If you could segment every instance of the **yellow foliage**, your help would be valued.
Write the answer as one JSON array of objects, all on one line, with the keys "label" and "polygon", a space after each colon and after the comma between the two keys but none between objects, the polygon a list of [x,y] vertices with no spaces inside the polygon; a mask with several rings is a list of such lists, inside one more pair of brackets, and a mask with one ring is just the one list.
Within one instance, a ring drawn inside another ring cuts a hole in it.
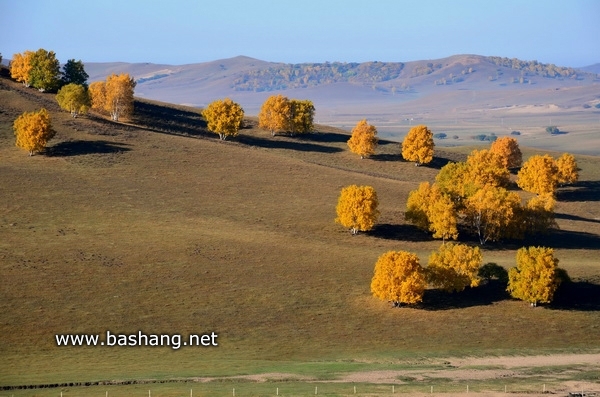
[{"label": "yellow foliage", "polygon": [[48,141],[55,135],[55,131],[51,127],[50,115],[46,109],[42,108],[39,112],[26,112],[20,115],[15,121],[13,125],[14,133],[16,137],[16,146],[27,150],[31,156],[34,152],[38,152],[45,148]]},{"label": "yellow foliage", "polygon": [[554,194],[558,181],[558,168],[556,163],[552,157],[546,154],[547,155],[534,155],[525,162],[517,175],[517,185],[524,190],[540,195],[545,194]]},{"label": "yellow foliage", "polygon": [[459,162],[455,163],[451,162],[440,169],[436,177],[436,183],[439,187],[441,192],[450,196],[457,209],[461,208],[463,200],[475,193],[478,190],[471,178],[470,169],[469,165],[465,162]]},{"label": "yellow foliage", "polygon": [[501,156],[489,150],[484,149],[482,150],[473,150],[468,157],[466,162],[469,167],[470,177],[470,181],[478,187],[489,186],[497,187],[508,185],[510,174],[508,170],[503,164],[503,160]]},{"label": "yellow foliage", "polygon": [[495,153],[501,157],[502,165],[506,168],[516,168],[521,166],[522,160],[522,154],[519,147],[518,143],[516,139],[511,137],[503,137],[496,139],[492,144],[490,148],[490,152]]},{"label": "yellow foliage", "polygon": [[26,51],[22,54],[18,53],[13,55],[13,59],[10,63],[10,69],[11,77],[15,79],[16,81],[21,82],[28,88],[30,84],[29,80],[30,78],[30,74],[32,67],[32,63],[31,63],[34,52],[30,51]]},{"label": "yellow foliage", "polygon": [[206,120],[208,125],[208,129],[213,132],[218,134],[221,140],[225,140],[229,136],[236,137],[243,122],[244,112],[241,106],[233,101],[229,98],[225,98],[224,100],[217,100],[212,102],[203,110],[202,115]]},{"label": "yellow foliage", "polygon": [[348,141],[347,144],[352,152],[361,156],[361,159],[375,153],[375,149],[377,146],[378,140],[377,136],[377,131],[375,127],[367,123],[366,118],[357,123],[357,125],[353,128],[351,137]]},{"label": "yellow foliage", "polygon": [[291,114],[289,122],[289,128],[291,133],[294,134],[310,133],[314,130],[314,126],[313,122],[315,109],[311,100],[298,100],[292,99],[290,103],[291,105]]},{"label": "yellow foliage", "polygon": [[79,113],[85,114],[89,106],[89,96],[87,91],[84,86],[72,83],[70,83],[62,87],[58,92],[56,96],[57,101],[62,109],[70,112],[73,117],[77,117]]},{"label": "yellow foliage", "polygon": [[452,239],[456,240],[458,237],[457,220],[457,216],[454,205],[449,196],[445,195],[440,195],[440,197],[429,205],[428,216],[430,223],[429,229],[433,232],[433,238],[442,238],[444,243],[446,239]]},{"label": "yellow foliage", "polygon": [[418,189],[410,192],[407,202],[407,209],[405,213],[405,219],[421,229],[427,231],[433,232],[433,238],[452,239],[458,239],[457,220],[457,216],[454,204],[449,196],[442,193],[436,184],[430,185],[429,182],[422,182]]},{"label": "yellow foliage", "polygon": [[526,220],[525,218],[526,232],[533,234],[547,233],[549,229],[556,226],[554,215],[555,200],[552,194],[548,193],[533,197],[527,201],[525,208]]},{"label": "yellow foliage", "polygon": [[564,153],[558,158],[556,162],[558,174],[558,183],[563,184],[571,184],[577,182],[579,177],[578,172],[578,167],[574,156],[568,153]]},{"label": "yellow foliage", "polygon": [[105,85],[106,85],[104,81],[98,81],[90,84],[88,88],[91,104],[91,108],[100,112],[104,112],[104,108],[106,101],[106,89]]},{"label": "yellow foliage", "polygon": [[424,125],[418,125],[411,128],[401,145],[402,153],[403,158],[408,161],[414,161],[416,165],[427,164],[433,160],[434,148],[433,133]]},{"label": "yellow foliage", "polygon": [[441,246],[437,252],[433,252],[429,257],[428,272],[428,276],[431,284],[436,287],[451,292],[458,292],[462,291],[468,286],[473,287],[477,287],[480,282],[478,272],[482,262],[482,256],[479,247],[470,247],[464,244],[457,244],[449,243]]},{"label": "yellow foliage", "polygon": [[517,266],[510,269],[508,274],[509,280],[507,291],[515,298],[530,302],[534,307],[539,302],[544,303],[548,303],[552,301],[555,292],[558,287],[560,281],[558,277],[558,259],[554,258],[553,249],[542,247],[523,247],[517,251]]},{"label": "yellow foliage", "polygon": [[507,191],[506,189],[489,186],[484,186],[473,195],[466,200],[465,211],[467,222],[477,234],[482,245],[489,241],[495,241],[512,233],[511,226],[515,219],[515,215],[519,212],[521,199],[517,193]]},{"label": "yellow foliage", "polygon": [[428,182],[423,182],[419,184],[418,190],[410,191],[407,202],[407,209],[405,213],[405,219],[413,224],[422,230],[429,231],[430,227],[429,215],[429,208],[430,204],[436,201],[441,195],[436,184],[432,185]]},{"label": "yellow foliage", "polygon": [[378,204],[378,200],[376,192],[371,186],[363,186],[351,185],[342,189],[336,208],[337,217],[335,221],[343,226],[351,229],[352,234],[356,234],[360,231],[367,231],[372,229],[376,222],[379,216]]},{"label": "yellow foliage", "polygon": [[280,94],[278,95],[274,95],[267,98],[261,107],[258,117],[259,119],[259,127],[270,131],[273,137],[277,131],[284,131],[289,129],[289,122],[292,112],[292,106],[290,100],[286,97]]},{"label": "yellow foliage", "polygon": [[371,282],[371,291],[374,296],[382,300],[394,302],[396,306],[401,303],[414,304],[422,301],[422,297],[424,292],[426,283],[423,268],[420,266],[418,257],[415,254],[404,251],[389,251],[379,257],[375,265],[374,271],[374,275]]},{"label": "yellow foliage", "polygon": [[118,75],[114,74],[108,76],[105,85],[105,98],[104,109],[110,114],[113,121],[118,121],[121,116],[128,116],[132,114],[133,110],[135,81],[127,73]]}]

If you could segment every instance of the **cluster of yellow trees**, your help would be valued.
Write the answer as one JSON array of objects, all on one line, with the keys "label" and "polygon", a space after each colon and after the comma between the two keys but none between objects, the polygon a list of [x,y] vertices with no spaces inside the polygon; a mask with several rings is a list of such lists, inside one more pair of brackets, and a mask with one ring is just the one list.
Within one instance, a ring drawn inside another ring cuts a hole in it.
[{"label": "cluster of yellow trees", "polygon": [[[28,87],[31,86],[41,91],[53,91],[58,89],[56,100],[61,108],[71,113],[73,117],[86,113],[90,107],[101,113],[107,113],[114,121],[118,121],[121,116],[129,116],[133,110],[135,81],[128,74],[112,75],[107,78],[105,82],[95,82],[88,87],[87,82],[88,76],[81,61],[68,60],[61,72],[54,52],[40,49],[36,52],[30,51],[14,54],[9,66],[12,78]],[[14,123],[13,128],[16,138],[16,145],[28,151],[30,155],[43,149],[55,133],[51,126],[49,113],[45,108],[32,113],[23,113]]]},{"label": "cluster of yellow trees", "polygon": [[[422,267],[416,254],[405,251],[390,251],[380,256],[375,264],[374,273],[371,283],[371,293],[382,300],[391,302],[396,306],[403,304],[414,304],[422,302],[425,289],[429,285],[450,292],[461,292],[467,287],[478,287],[481,281],[482,256],[479,248],[460,244],[447,243],[441,246],[437,252],[431,253],[427,268]],[[537,247],[523,247],[516,252],[516,267],[509,269],[507,291],[515,298],[529,302],[534,307],[538,303],[550,303],[561,281],[558,263],[551,248]]]},{"label": "cluster of yellow trees", "polygon": [[565,153],[557,161],[548,155],[534,155],[524,163],[517,175],[516,184],[524,190],[537,195],[522,204],[520,195],[516,192],[507,190],[510,180],[509,168],[520,167],[522,156],[516,138],[504,137],[493,142],[490,149],[473,150],[465,162],[450,163],[443,167],[436,177],[435,183],[423,182],[417,189],[409,194],[405,216],[407,220],[423,230],[432,232],[434,238],[457,239],[459,223],[478,236],[481,244],[503,238],[523,238],[526,234],[543,233],[554,225],[555,190],[558,184],[572,183],[578,180],[577,163],[571,154]]},{"label": "cluster of yellow trees", "polygon": [[[290,99],[281,95],[273,95],[266,99],[262,106],[258,116],[259,122],[259,127],[270,131],[272,135],[284,132],[292,135],[308,133],[314,131],[314,115],[315,109],[313,103],[309,100],[302,100]],[[207,129],[219,135],[220,139],[224,140],[228,137],[236,137],[243,124],[244,111],[240,105],[229,98],[213,101],[201,112],[207,123]]]}]

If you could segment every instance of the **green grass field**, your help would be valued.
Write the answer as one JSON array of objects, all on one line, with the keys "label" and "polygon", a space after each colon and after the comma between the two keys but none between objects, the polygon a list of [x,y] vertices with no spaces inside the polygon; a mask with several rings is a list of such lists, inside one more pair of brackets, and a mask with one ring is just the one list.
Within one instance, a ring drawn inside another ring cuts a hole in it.
[{"label": "green grass field", "polygon": [[[408,193],[422,181],[431,181],[447,161],[464,159],[470,148],[438,149],[433,165],[421,168],[401,160],[398,143],[382,142],[375,158],[362,160],[346,149],[346,132],[318,125],[318,133],[305,138],[275,137],[257,129],[253,118],[235,142],[221,142],[205,133],[201,119],[191,109],[139,102],[137,116],[128,124],[115,124],[92,117],[73,118],[58,111],[51,95],[27,90],[4,79],[0,80],[0,344],[0,386],[109,381],[219,378],[197,386],[206,395],[230,395],[233,387],[244,395],[266,395],[287,386],[297,395],[314,392],[313,381],[323,381],[323,395],[345,395],[343,389],[324,394],[344,374],[365,371],[400,370],[430,362],[434,370],[445,357],[472,357],[600,352],[600,265],[597,258],[600,247],[600,158],[577,155],[581,182],[558,191],[557,219],[560,229],[522,244],[550,245],[575,283],[559,292],[555,304],[532,309],[525,303],[509,299],[500,286],[490,284],[456,296],[427,290],[423,304],[415,308],[393,308],[371,296],[369,288],[375,262],[384,251],[401,249],[418,253],[423,265],[440,244],[402,219]],[[103,334],[108,330],[114,333],[183,334],[217,332],[219,347],[57,347],[54,334]],[[375,231],[354,236],[333,221],[340,188],[350,184],[369,184],[379,193],[381,216]],[[57,134],[44,155],[31,156],[14,146],[12,121],[23,111],[49,107]],[[513,267],[518,243],[486,245],[483,250],[484,261]],[[189,395],[190,383],[150,383],[159,395]],[[253,382],[226,377],[270,373],[291,374],[286,379],[270,382]],[[145,385],[110,386],[110,395],[147,395],[149,387]],[[105,395],[103,385],[86,388],[65,388],[66,395]],[[0,391],[3,395],[57,395],[59,389]],[[539,373],[520,381],[523,391],[538,388]],[[398,387],[408,393],[433,383],[418,380]],[[481,380],[481,389],[504,389],[498,380]],[[376,383],[363,382],[371,396],[384,394]],[[598,365],[581,371],[598,383]],[[525,149],[524,158],[537,150]]]}]

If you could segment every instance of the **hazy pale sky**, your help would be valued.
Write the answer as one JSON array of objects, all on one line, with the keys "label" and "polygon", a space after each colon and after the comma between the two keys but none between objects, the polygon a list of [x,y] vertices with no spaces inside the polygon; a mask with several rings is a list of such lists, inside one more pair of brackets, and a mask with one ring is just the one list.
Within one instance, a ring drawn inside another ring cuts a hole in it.
[{"label": "hazy pale sky", "polygon": [[490,55],[539,61],[564,66],[580,67],[600,62],[600,0],[438,0],[309,0],[295,1],[273,0],[96,0],[86,1],[64,0],[0,0],[0,52],[6,60],[15,53],[42,48],[55,51],[61,63],[72,58],[86,62],[116,61],[179,64],[202,62],[244,55],[268,61],[292,63],[335,61],[352,62],[375,61],[408,61],[441,58],[457,54]]}]

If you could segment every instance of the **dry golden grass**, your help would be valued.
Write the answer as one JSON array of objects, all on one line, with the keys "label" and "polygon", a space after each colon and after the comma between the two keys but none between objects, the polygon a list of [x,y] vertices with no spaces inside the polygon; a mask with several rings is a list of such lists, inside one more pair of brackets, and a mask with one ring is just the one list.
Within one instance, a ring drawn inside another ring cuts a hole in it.
[{"label": "dry golden grass", "polygon": [[[348,372],[353,365],[341,369],[332,364],[342,362],[387,365],[423,357],[588,351],[600,345],[599,268],[597,259],[600,246],[600,158],[578,156],[582,182],[559,192],[558,221],[562,230],[534,241],[555,246],[560,263],[577,282],[551,306],[531,309],[524,303],[507,299],[501,287],[493,284],[455,296],[428,290],[422,307],[393,309],[371,297],[369,287],[375,261],[384,251],[402,249],[418,253],[423,263],[440,244],[402,220],[408,192],[425,180],[431,181],[445,161],[465,159],[466,148],[438,151],[432,167],[417,167],[400,159],[398,144],[383,141],[375,158],[363,160],[347,151],[345,132],[322,126],[311,137],[274,137],[256,128],[256,121],[250,119],[237,142],[221,142],[206,133],[200,120],[190,108],[165,108],[149,101],[137,103],[141,113],[126,126],[90,117],[75,119],[59,111],[50,95],[27,90],[3,79],[0,83],[0,270],[0,355],[3,359],[0,386],[93,380],[217,376],[280,371],[318,375],[321,367]],[[53,336],[58,333],[105,333],[106,329],[116,333],[219,333],[219,347],[213,348],[75,348],[57,347]],[[350,184],[369,184],[378,192],[382,215],[375,231],[354,237],[333,222],[339,189]],[[14,146],[11,124],[18,113],[45,105],[51,111],[58,134],[44,155],[29,156]],[[484,260],[512,267],[518,243],[485,247]]]}]

